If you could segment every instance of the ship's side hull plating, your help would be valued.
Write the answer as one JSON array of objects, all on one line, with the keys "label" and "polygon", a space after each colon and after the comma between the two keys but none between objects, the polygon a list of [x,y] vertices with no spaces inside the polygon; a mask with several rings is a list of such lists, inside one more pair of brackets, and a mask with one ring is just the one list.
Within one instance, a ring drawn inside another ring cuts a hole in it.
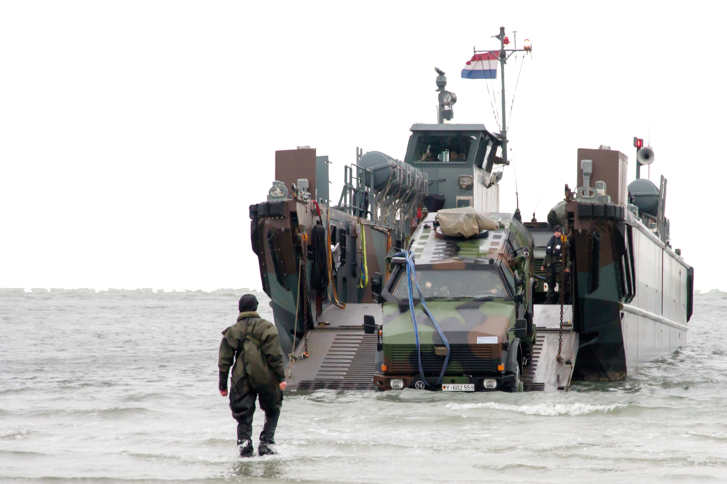
[{"label": "ship's side hull plating", "polygon": [[637,284],[635,297],[622,311],[622,329],[628,372],[636,372],[644,363],[672,353],[687,343],[687,321],[690,313],[691,281],[693,272],[689,266],[669,248],[662,243],[641,223],[631,217],[629,228],[634,245],[636,278]]},{"label": "ship's side hull plating", "polygon": [[575,328],[580,334],[580,346],[573,379],[603,381],[623,380],[646,362],[672,353],[686,343],[687,323],[690,314],[691,268],[678,256],[647,229],[634,215],[618,205],[570,202],[568,208],[572,231],[570,242],[573,256],[573,301],[576,315]]}]

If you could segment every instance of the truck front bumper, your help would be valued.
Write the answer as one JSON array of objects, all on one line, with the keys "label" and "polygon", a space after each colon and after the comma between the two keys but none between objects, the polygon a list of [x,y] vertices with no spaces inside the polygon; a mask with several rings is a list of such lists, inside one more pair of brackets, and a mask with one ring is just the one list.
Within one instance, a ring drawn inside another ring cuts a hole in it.
[{"label": "truck front bumper", "polygon": [[[517,385],[516,375],[511,373],[506,374],[475,376],[445,376],[443,380],[444,384],[465,384],[467,383],[474,384],[474,392],[496,391],[514,391],[511,389]],[[392,375],[374,374],[374,384],[377,389],[386,391],[405,388],[434,390],[435,391],[441,390],[441,385],[436,385],[437,377],[427,377],[428,386],[426,386],[419,376],[405,375],[400,376],[396,375]],[[392,388],[392,381],[396,384],[395,380],[402,380],[401,388]],[[497,385],[493,388],[487,388],[492,385],[485,386],[487,380],[494,380]]]}]

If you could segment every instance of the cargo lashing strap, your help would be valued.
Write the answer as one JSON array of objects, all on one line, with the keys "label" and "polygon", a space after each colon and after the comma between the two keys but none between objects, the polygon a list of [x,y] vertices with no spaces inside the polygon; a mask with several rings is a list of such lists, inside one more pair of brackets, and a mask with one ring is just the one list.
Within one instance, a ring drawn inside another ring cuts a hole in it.
[{"label": "cargo lashing strap", "polygon": [[295,353],[297,342],[298,318],[301,308],[301,291],[303,303],[302,307],[303,317],[303,325],[305,329],[304,338],[304,350],[301,356],[308,359],[308,334],[309,330],[308,325],[308,303],[307,280],[305,268],[307,264],[307,249],[306,245],[307,239],[305,232],[301,238],[301,253],[298,274],[298,287],[296,301],[296,305],[295,328],[293,334],[293,340],[291,352],[288,356],[289,359],[287,368],[287,374],[288,378],[292,378],[293,363],[297,360]]},{"label": "cargo lashing strap", "polygon": [[399,257],[404,256],[406,259],[409,307],[414,328],[419,371],[420,377],[423,382],[426,386],[431,386],[426,379],[423,370],[418,327],[416,319],[415,310],[413,301],[412,278],[419,295],[420,300],[425,312],[433,323],[446,348],[446,357],[438,380],[436,384],[438,387],[442,383],[448,364],[450,356],[450,345],[442,330],[429,310],[426,304],[425,299],[419,285],[416,277],[414,260],[411,251],[406,251],[394,255],[394,257]]},{"label": "cargo lashing strap", "polygon": [[365,288],[368,283],[368,270],[366,252],[366,247],[365,226],[362,219],[360,222],[360,229],[362,245],[361,270],[360,279],[358,287],[361,288]]}]

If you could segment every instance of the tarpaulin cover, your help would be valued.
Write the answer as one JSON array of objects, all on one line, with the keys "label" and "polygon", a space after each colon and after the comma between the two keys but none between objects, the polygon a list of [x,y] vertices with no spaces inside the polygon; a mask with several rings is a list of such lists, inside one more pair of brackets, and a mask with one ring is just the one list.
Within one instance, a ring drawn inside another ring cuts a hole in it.
[{"label": "tarpaulin cover", "polygon": [[496,222],[475,211],[474,207],[460,207],[462,208],[446,209],[437,212],[437,219],[443,234],[449,236],[469,238],[485,230],[495,230],[499,228],[499,224]]}]

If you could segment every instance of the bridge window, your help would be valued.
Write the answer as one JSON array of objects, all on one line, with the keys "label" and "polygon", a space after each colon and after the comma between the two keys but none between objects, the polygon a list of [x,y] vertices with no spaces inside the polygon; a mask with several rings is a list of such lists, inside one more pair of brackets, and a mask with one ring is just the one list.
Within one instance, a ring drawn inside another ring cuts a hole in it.
[{"label": "bridge window", "polygon": [[474,137],[466,135],[449,134],[445,135],[437,134],[425,134],[418,138],[415,148],[413,161],[420,162],[458,162],[463,163],[467,161],[469,156],[472,142]]}]

